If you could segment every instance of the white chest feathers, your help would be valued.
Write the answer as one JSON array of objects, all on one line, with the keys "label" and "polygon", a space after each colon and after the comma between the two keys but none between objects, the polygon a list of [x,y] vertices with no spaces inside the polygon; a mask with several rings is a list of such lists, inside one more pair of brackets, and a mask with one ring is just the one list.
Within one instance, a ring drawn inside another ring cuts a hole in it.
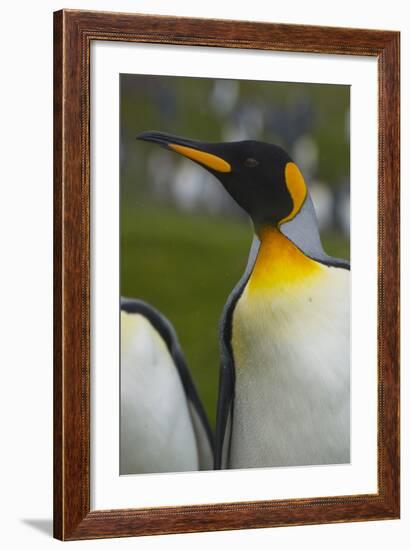
[{"label": "white chest feathers", "polygon": [[324,266],[318,275],[303,283],[251,292],[248,284],[238,302],[233,313],[232,344],[235,367],[235,391],[231,442],[228,467],[236,468],[346,463],[350,461],[350,271]]},{"label": "white chest feathers", "polygon": [[179,375],[167,348],[163,340],[144,316],[122,312],[121,317],[121,431],[120,474],[127,474],[199,470],[199,461],[197,443],[189,406]]}]

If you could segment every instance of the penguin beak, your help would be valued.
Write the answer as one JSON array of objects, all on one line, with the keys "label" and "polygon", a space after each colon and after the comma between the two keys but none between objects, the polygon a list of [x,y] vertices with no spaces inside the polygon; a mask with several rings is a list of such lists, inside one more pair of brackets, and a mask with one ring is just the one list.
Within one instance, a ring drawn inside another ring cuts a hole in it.
[{"label": "penguin beak", "polygon": [[216,153],[217,144],[207,143],[192,140],[160,132],[152,131],[147,131],[138,135],[136,139],[155,143],[163,147],[174,151],[196,162],[211,171],[223,173],[231,172],[232,169],[230,164]]}]

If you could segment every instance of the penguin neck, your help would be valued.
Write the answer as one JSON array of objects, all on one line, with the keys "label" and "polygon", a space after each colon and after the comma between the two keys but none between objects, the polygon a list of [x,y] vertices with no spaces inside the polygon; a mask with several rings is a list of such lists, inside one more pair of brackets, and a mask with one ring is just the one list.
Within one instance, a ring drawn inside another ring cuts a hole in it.
[{"label": "penguin neck", "polygon": [[248,284],[248,291],[254,292],[283,289],[292,286],[300,285],[321,275],[325,269],[323,265],[313,260],[307,256],[290,240],[283,234],[277,226],[271,225],[266,225],[256,229],[256,233],[260,241],[260,245]]}]

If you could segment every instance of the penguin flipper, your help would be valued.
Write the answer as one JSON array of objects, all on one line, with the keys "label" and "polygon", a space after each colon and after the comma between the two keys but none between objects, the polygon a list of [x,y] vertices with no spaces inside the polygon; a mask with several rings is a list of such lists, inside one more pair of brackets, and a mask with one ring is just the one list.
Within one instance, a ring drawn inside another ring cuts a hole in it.
[{"label": "penguin flipper", "polygon": [[159,311],[141,300],[121,298],[121,449],[120,470],[121,474],[185,471],[213,469],[213,437],[208,420],[187,366],[173,326]]},{"label": "penguin flipper", "polygon": [[215,460],[214,465],[215,469],[224,469],[229,468],[229,458],[233,419],[233,412],[235,385],[235,370],[233,352],[231,342],[233,317],[235,307],[248,281],[254,265],[260,246],[260,241],[255,234],[251,247],[246,268],[242,276],[231,293],[225,305],[220,324],[221,358],[219,385],[215,446]]},{"label": "penguin flipper", "polygon": [[231,435],[234,389],[234,369],[230,357],[227,356],[222,358],[219,382],[219,391],[217,415],[215,450],[215,458],[214,469],[225,469],[229,467],[229,455]]}]

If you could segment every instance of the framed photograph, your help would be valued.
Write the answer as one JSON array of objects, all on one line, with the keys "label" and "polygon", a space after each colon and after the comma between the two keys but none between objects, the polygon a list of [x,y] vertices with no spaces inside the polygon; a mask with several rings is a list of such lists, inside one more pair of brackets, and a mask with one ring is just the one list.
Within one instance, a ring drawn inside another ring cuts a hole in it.
[{"label": "framed photograph", "polygon": [[54,13],[54,536],[70,540],[399,518],[399,429],[399,32],[64,10]]}]

